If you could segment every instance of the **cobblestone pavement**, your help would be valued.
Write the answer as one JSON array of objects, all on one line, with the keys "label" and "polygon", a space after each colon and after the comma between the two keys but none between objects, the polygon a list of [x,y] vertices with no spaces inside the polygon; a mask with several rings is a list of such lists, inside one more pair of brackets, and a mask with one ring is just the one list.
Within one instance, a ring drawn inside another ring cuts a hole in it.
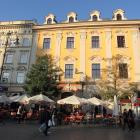
[{"label": "cobblestone pavement", "polygon": [[45,139],[50,140],[139,140],[140,138],[140,129],[138,129],[134,132],[132,132],[124,131],[119,128],[111,128],[87,127],[65,127],[51,128],[50,131],[51,133],[47,136],[45,136],[41,133],[38,130],[39,125],[36,123],[32,123],[18,124],[11,122],[13,123],[7,123],[4,125],[0,124],[0,140],[47,140]]}]

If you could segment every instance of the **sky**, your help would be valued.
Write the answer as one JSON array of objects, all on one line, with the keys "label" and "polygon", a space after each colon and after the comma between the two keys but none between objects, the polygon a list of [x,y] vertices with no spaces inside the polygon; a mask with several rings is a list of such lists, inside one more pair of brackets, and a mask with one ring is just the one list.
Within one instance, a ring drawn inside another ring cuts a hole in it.
[{"label": "sky", "polygon": [[89,13],[94,10],[99,10],[101,13],[101,18],[107,18],[111,19],[113,11],[119,8],[123,9],[125,12],[125,16],[129,19],[140,19],[140,0],[0,0],[0,21],[22,20],[28,20],[37,19],[38,23],[42,24],[45,20],[45,15],[46,17],[49,13],[53,13],[56,17],[57,22],[65,21],[67,17],[67,14],[72,11],[76,12],[78,16],[78,20],[86,20],[90,18]]}]

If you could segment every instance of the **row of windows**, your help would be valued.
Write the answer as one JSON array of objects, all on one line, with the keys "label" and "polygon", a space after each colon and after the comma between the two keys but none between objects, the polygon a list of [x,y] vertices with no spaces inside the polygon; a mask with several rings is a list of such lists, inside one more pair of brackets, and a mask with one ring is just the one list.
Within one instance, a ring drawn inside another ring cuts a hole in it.
[{"label": "row of windows", "polygon": [[[0,47],[1,47],[7,43],[9,47],[16,47],[17,46],[16,41],[16,39],[8,39],[8,40],[6,43],[4,40],[0,39]],[[22,44],[21,43],[19,39],[18,42],[19,44],[17,45],[21,45],[25,47],[29,47],[31,44],[30,40],[28,39],[30,38],[24,38]]]},{"label": "row of windows", "polygon": [[[94,48],[100,48],[100,37],[98,36],[92,36],[91,39],[91,47]],[[124,48],[125,46],[125,37],[123,36],[117,36],[117,44],[118,48]],[[74,37],[67,37],[67,39],[66,48],[70,49],[74,48]],[[46,49],[50,49],[51,38],[44,38],[43,44],[43,48]]]},{"label": "row of windows", "polygon": [[[16,81],[16,83],[23,84],[25,80],[25,72],[17,72]],[[2,81],[4,83],[10,83],[10,78],[11,80],[10,76],[10,72],[3,72]]]},{"label": "row of windows", "polygon": [[[19,63],[26,64],[28,61],[28,57],[29,53],[27,52],[21,52],[20,55],[19,59]],[[12,53],[8,53],[10,54],[6,54],[5,60],[5,64],[12,64],[14,59],[14,54]]]},{"label": "row of windows", "polygon": [[[120,63],[118,67],[119,69],[119,78],[123,79],[127,79],[128,77],[128,67],[126,63]],[[94,64],[92,64],[92,70],[91,71],[93,80],[94,79],[100,79],[101,77],[101,71],[100,64],[98,63]],[[73,78],[74,70],[74,65],[72,64],[65,64],[65,78]]]},{"label": "row of windows", "polygon": [[[100,64],[98,63],[94,64],[92,64],[92,71],[91,69],[92,73],[92,78],[95,79],[100,79],[101,77],[101,71]],[[128,77],[128,68],[126,63],[121,63],[123,64],[119,64],[119,78],[123,79],[127,79]],[[74,69],[74,65],[72,64],[65,64],[65,78],[73,78]],[[25,72],[17,72],[16,82],[21,84],[24,83],[25,77]],[[10,72],[3,72],[3,75],[2,80],[4,83],[8,83],[10,80]]]}]

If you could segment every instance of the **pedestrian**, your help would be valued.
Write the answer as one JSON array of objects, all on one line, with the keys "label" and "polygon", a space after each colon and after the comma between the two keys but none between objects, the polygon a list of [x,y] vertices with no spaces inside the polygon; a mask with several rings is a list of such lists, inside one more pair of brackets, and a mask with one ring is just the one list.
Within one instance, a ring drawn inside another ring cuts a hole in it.
[{"label": "pedestrian", "polygon": [[56,126],[57,124],[57,110],[55,106],[52,111],[51,116],[52,126]]},{"label": "pedestrian", "polygon": [[128,121],[130,129],[128,130],[133,131],[135,130],[135,119],[134,121],[135,117],[135,116],[132,110],[130,109],[129,108],[128,115]]},{"label": "pedestrian", "polygon": [[127,124],[129,130],[130,128],[128,121],[128,114],[127,109],[124,109],[122,117],[123,119],[123,127],[122,127],[124,131],[126,127]]},{"label": "pedestrian", "polygon": [[50,119],[50,115],[49,108],[45,107],[44,107],[40,109],[40,124],[43,125],[45,124],[45,130],[43,132],[47,137],[48,134],[48,128],[49,130],[48,122]]},{"label": "pedestrian", "polygon": [[3,108],[0,108],[0,124],[1,122],[4,126],[5,123],[4,118],[4,113]]},{"label": "pedestrian", "polygon": [[21,104],[18,108],[17,112],[17,116],[18,124],[20,124],[22,117],[22,106]]}]

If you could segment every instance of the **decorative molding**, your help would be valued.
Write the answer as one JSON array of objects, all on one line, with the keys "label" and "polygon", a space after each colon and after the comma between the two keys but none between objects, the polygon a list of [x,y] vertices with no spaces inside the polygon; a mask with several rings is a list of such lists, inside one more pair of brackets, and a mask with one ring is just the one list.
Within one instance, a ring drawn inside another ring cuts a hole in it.
[{"label": "decorative molding", "polygon": [[64,56],[64,61],[70,62],[74,62],[78,60],[78,59],[72,56],[66,56],[65,58]]},{"label": "decorative molding", "polygon": [[80,38],[82,39],[86,39],[87,37],[87,32],[83,31],[81,31],[80,34]]},{"label": "decorative molding", "polygon": [[71,17],[75,20],[72,22],[77,22],[78,21],[77,18],[77,14],[75,12],[72,12],[68,13],[66,22],[70,23],[69,22],[69,18]]},{"label": "decorative molding", "polygon": [[100,35],[101,31],[100,33],[98,30],[93,30],[89,33],[92,35]]},{"label": "decorative molding", "polygon": [[18,66],[17,69],[17,71],[26,71],[28,69],[24,66]]},{"label": "decorative molding", "polygon": [[121,9],[118,9],[114,11],[113,14],[113,20],[117,20],[117,16],[118,14],[122,16],[121,17],[122,19],[120,20],[124,20],[128,19],[124,16],[125,11]]},{"label": "decorative molding", "polygon": [[13,67],[8,65],[4,65],[3,68],[3,70],[13,70],[14,68]]},{"label": "decorative molding", "polygon": [[76,33],[72,32],[67,32],[66,35],[68,37],[75,37],[76,35]]},{"label": "decorative molding", "polygon": [[99,56],[92,56],[88,59],[93,62],[100,62],[104,59]]},{"label": "decorative molding", "polygon": [[88,21],[94,21],[93,18],[93,16],[96,16],[97,17],[97,21],[101,21],[100,16],[100,11],[96,10],[95,10],[91,12],[90,13],[90,20]]}]

